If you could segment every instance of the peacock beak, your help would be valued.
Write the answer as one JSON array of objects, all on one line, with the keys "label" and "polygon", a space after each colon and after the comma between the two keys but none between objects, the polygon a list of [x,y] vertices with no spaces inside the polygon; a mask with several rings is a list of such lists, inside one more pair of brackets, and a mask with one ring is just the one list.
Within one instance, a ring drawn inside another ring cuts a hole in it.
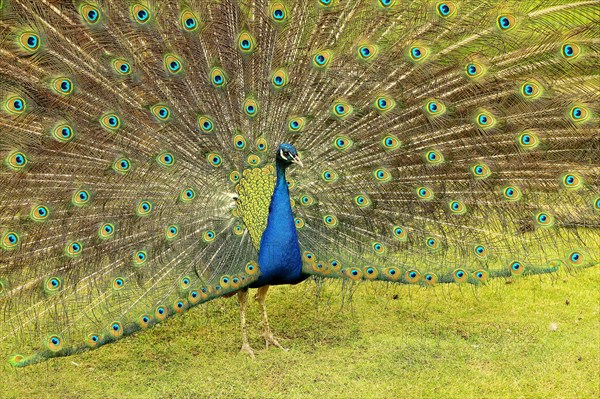
[{"label": "peacock beak", "polygon": [[296,156],[293,156],[292,161],[294,163],[301,167],[303,167],[303,164],[298,155],[294,155]]}]

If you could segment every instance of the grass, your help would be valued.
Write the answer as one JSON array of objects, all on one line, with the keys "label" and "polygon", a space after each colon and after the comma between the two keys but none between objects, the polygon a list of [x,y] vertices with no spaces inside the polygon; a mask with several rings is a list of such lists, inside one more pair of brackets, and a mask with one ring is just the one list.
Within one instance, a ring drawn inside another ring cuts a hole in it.
[{"label": "grass", "polygon": [[191,310],[154,328],[91,352],[52,360],[21,369],[0,366],[0,398],[99,398],[112,397],[135,398],[236,398],[241,397],[264,398],[591,398],[600,396],[600,368],[599,267],[593,267],[571,276],[562,274],[518,279],[508,285],[502,278],[482,287],[439,286],[433,289],[376,283],[363,283],[342,289],[339,282],[331,281],[320,285],[319,307],[315,307],[317,286],[312,280],[296,286],[272,287],[268,302],[273,329],[289,352],[273,349],[265,350],[260,335],[258,304],[252,301],[249,312],[251,343],[257,351],[256,361],[239,353],[240,339],[236,298],[218,300]]}]

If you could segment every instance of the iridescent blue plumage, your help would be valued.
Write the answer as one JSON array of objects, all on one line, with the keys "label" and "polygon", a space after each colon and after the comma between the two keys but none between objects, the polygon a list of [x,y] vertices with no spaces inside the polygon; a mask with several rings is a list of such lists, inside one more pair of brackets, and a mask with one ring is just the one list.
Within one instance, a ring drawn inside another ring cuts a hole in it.
[{"label": "iridescent blue plumage", "polygon": [[270,202],[267,226],[261,238],[258,260],[261,272],[259,279],[249,287],[256,288],[266,285],[295,284],[305,280],[308,276],[302,272],[302,263],[298,238],[294,217],[290,203],[290,197],[285,174],[287,169],[292,163],[301,164],[295,149],[291,144],[281,144],[276,157],[276,180],[275,189]]}]

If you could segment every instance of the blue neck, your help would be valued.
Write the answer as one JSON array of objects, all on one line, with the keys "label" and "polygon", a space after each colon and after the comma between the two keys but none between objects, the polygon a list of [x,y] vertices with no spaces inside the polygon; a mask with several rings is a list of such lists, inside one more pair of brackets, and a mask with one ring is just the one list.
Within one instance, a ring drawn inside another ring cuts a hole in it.
[{"label": "blue neck", "polygon": [[292,284],[299,282],[306,278],[301,271],[302,264],[299,243],[290,201],[289,191],[285,175],[287,165],[277,160],[276,165],[276,185],[270,202],[267,226],[261,238],[259,254],[259,265],[262,277],[250,287],[258,287],[263,285]]}]

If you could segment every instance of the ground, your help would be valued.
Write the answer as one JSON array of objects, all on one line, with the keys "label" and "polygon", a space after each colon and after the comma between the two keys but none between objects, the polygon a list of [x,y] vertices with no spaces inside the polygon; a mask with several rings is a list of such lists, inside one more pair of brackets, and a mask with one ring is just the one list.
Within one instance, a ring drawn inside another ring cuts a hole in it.
[{"label": "ground", "polygon": [[273,288],[268,299],[272,327],[288,353],[275,348],[265,352],[257,322],[260,318],[259,305],[251,300],[249,315],[251,344],[257,351],[256,361],[238,352],[241,344],[236,298],[218,300],[195,308],[152,329],[90,352],[52,360],[21,369],[0,366],[0,397],[59,398],[239,398],[297,398],[598,398],[600,393],[600,267],[593,267],[572,275],[562,274],[520,278],[511,282],[496,280],[483,287],[462,286],[412,287],[369,282],[342,287],[340,282],[331,281],[320,286],[321,295],[317,301],[315,281]]}]

